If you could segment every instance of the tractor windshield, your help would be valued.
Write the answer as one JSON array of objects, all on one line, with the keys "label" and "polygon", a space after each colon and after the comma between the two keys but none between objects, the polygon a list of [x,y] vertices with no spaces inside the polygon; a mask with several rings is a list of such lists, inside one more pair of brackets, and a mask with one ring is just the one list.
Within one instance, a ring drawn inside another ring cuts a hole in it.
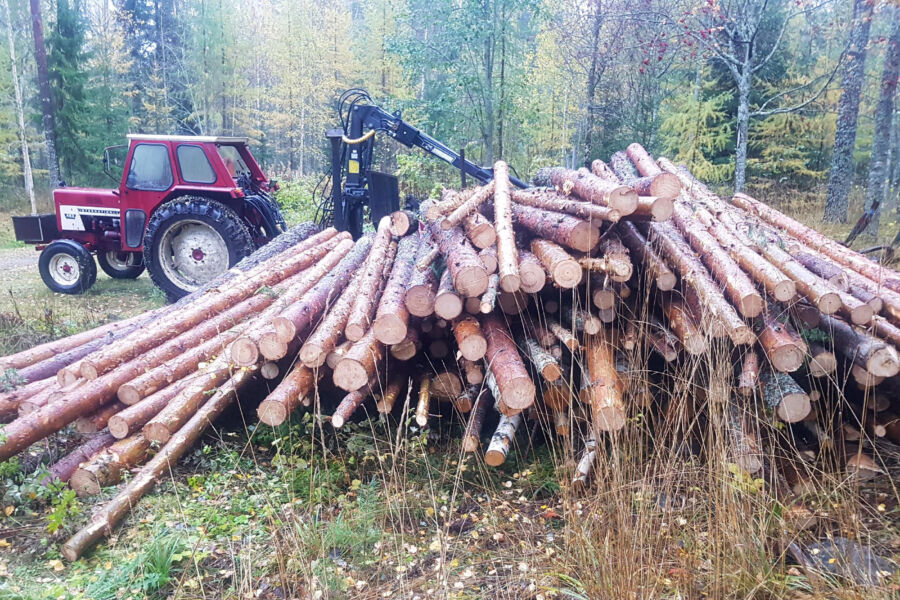
[{"label": "tractor windshield", "polygon": [[227,145],[218,145],[217,148],[219,153],[231,176],[235,178],[243,174],[251,175],[251,171],[242,158],[239,151],[235,146]]}]

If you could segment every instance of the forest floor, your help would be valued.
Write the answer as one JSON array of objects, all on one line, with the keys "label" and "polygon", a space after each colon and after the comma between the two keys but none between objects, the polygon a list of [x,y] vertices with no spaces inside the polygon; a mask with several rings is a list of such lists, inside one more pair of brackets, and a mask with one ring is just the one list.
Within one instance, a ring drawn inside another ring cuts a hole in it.
[{"label": "forest floor", "polygon": [[[106,489],[99,498],[79,499],[65,490],[40,488],[28,467],[40,460],[59,456],[78,441],[71,431],[35,446],[19,461],[0,464],[0,599],[249,598],[645,598],[889,598],[900,594],[900,578],[895,574],[877,588],[864,588],[840,578],[810,573],[790,561],[788,545],[842,535],[872,547],[879,555],[900,559],[900,497],[894,484],[900,480],[900,448],[886,443],[878,452],[892,475],[866,485],[822,474],[820,484],[798,503],[782,504],[722,458],[701,462],[660,449],[650,453],[639,434],[624,436],[586,495],[569,486],[576,457],[532,426],[502,467],[493,469],[459,449],[459,420],[447,413],[423,432],[410,423],[376,417],[350,424],[338,432],[317,426],[314,416],[305,412],[278,429],[256,425],[254,403],[259,397],[249,392],[96,549],[74,564],[62,561],[60,546],[116,488]],[[115,281],[100,273],[96,287],[80,298],[50,294],[39,278],[34,251],[13,242],[0,214],[0,354],[161,305],[164,300],[144,275],[136,281]]]}]

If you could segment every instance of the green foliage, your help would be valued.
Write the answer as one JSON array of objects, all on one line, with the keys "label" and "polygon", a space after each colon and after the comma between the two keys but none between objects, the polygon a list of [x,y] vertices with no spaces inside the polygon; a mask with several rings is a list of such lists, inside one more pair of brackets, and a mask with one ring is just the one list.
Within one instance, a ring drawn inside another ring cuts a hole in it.
[{"label": "green foliage", "polygon": [[47,532],[54,533],[61,529],[66,523],[81,514],[82,510],[81,504],[78,500],[74,490],[68,488],[64,488],[52,498],[51,503],[52,509],[47,519]]},{"label": "green foliage", "polygon": [[279,181],[279,190],[277,194],[277,201],[284,214],[286,221],[290,224],[313,220],[316,214],[316,206],[313,197],[313,191],[318,180],[310,177],[291,181]]},{"label": "green foliage", "polygon": [[133,594],[140,594],[144,597],[159,597],[155,594],[166,587],[172,580],[178,569],[176,565],[188,555],[183,552],[185,547],[180,536],[170,535],[160,533],[150,541],[145,550],[129,560],[124,561],[113,570],[102,572],[102,577],[96,577],[85,589],[85,597],[97,600],[116,600],[122,596],[123,591],[129,591]]}]

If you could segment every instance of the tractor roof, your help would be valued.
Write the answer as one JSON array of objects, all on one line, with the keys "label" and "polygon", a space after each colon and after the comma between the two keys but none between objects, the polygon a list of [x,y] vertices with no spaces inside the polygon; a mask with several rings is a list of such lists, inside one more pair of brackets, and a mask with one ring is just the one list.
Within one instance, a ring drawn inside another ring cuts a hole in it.
[{"label": "tractor roof", "polygon": [[130,140],[157,141],[214,143],[235,144],[248,144],[248,137],[219,136],[203,136],[181,135],[165,135],[143,134],[128,134],[127,137]]}]

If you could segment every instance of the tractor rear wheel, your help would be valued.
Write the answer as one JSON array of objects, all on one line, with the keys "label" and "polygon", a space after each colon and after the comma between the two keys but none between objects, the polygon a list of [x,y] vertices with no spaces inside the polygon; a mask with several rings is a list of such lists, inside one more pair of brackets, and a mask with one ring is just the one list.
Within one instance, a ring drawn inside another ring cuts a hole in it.
[{"label": "tractor rear wheel", "polygon": [[142,254],[133,252],[110,251],[97,251],[97,261],[102,270],[112,278],[119,279],[136,279],[145,270],[143,262],[143,258]]},{"label": "tractor rear wheel", "polygon": [[82,244],[72,240],[63,239],[54,241],[48,245],[42,252],[39,261],[39,271],[46,286],[54,292],[68,294],[80,294],[88,290],[96,282],[97,270],[93,257]]},{"label": "tractor rear wheel", "polygon": [[144,236],[144,263],[153,282],[165,292],[170,300],[176,300],[195,290],[235,264],[254,250],[251,234],[237,213],[225,205],[215,200],[199,197],[182,197],[162,205],[153,213]]}]

